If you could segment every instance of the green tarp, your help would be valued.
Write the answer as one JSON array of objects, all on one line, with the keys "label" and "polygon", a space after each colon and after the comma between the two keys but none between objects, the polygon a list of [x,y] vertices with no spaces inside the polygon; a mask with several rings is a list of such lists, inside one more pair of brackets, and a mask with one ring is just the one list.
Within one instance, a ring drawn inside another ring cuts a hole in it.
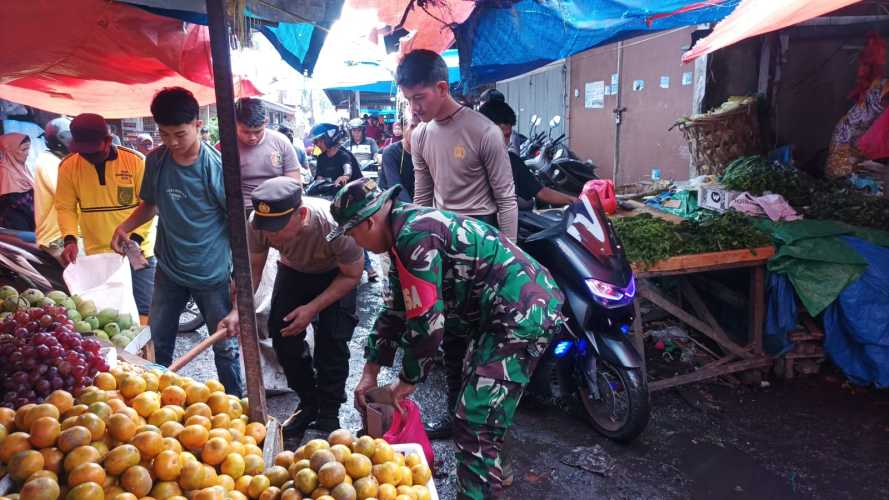
[{"label": "green tarp", "polygon": [[792,283],[800,300],[811,315],[818,315],[837,298],[844,288],[859,278],[869,264],[839,236],[855,236],[880,246],[889,247],[889,232],[860,228],[834,221],[806,220],[791,222],[773,222],[762,218],[753,221],[758,228],[770,234],[778,245],[777,253],[769,262],[768,271],[786,275]]}]

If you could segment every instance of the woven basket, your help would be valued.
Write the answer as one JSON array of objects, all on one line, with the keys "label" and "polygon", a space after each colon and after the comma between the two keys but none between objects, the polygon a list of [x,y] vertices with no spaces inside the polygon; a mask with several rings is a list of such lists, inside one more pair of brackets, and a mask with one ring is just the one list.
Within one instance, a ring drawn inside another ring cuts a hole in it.
[{"label": "woven basket", "polygon": [[676,123],[686,139],[694,166],[699,175],[721,175],[728,164],[737,158],[761,153],[761,143],[756,104],[755,100],[730,111],[688,119]]}]

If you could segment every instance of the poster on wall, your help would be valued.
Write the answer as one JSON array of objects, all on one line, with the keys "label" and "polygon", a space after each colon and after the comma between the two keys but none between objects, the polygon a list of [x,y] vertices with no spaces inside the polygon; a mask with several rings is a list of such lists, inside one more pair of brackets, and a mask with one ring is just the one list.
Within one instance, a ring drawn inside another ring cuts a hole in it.
[{"label": "poster on wall", "polygon": [[682,77],[682,84],[683,86],[687,86],[692,84],[692,72],[683,72]]},{"label": "poster on wall", "polygon": [[635,80],[633,81],[633,85],[632,87],[633,91],[640,91],[644,90],[645,86],[645,81],[643,80]]},{"label": "poster on wall", "polygon": [[659,83],[660,88],[667,89],[670,87],[670,77],[665,75],[660,77],[660,85]]},{"label": "poster on wall", "polygon": [[584,107],[589,109],[600,108],[604,108],[604,95],[605,81],[596,81],[594,82],[587,82],[585,85],[585,100]]}]

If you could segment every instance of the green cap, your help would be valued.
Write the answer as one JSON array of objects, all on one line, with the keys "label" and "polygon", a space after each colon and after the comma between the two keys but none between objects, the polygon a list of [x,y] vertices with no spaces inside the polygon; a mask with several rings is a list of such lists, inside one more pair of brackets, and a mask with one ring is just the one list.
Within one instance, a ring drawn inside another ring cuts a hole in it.
[{"label": "green cap", "polygon": [[368,178],[361,178],[348,183],[339,190],[333,200],[330,209],[332,215],[338,226],[326,236],[327,241],[331,241],[375,214],[387,201],[395,197],[402,187],[398,184],[383,192],[379,189],[376,181]]}]

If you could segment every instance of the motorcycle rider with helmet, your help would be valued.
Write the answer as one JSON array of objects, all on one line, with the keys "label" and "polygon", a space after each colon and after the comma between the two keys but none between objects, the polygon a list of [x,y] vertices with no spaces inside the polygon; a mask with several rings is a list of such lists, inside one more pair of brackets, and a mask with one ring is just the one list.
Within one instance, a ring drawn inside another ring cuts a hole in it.
[{"label": "motorcycle rider with helmet", "polygon": [[310,136],[314,144],[322,153],[317,157],[316,180],[330,180],[337,186],[341,186],[350,181],[361,177],[359,165],[354,156],[340,145],[344,135],[342,128],[330,123],[319,123],[310,129]]},{"label": "motorcycle rider with helmet", "polygon": [[360,118],[356,118],[349,121],[349,125],[350,139],[346,142],[345,146],[355,157],[360,165],[373,162],[379,150],[377,143],[374,139],[367,137],[366,132],[366,123]]}]

